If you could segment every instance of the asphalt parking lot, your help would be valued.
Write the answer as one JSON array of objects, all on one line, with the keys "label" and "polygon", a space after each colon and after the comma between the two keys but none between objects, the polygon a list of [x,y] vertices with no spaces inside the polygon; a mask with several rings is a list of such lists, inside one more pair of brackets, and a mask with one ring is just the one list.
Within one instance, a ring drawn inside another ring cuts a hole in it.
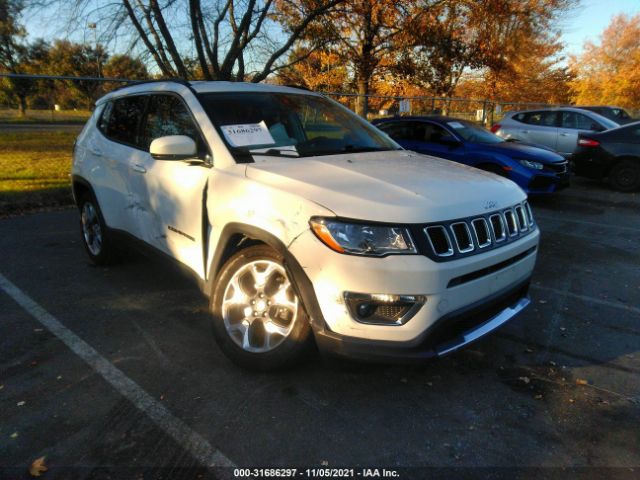
[{"label": "asphalt parking lot", "polygon": [[273,374],[247,373],[231,364],[213,344],[206,302],[192,282],[161,261],[136,255],[121,265],[101,269],[90,265],[80,243],[76,212],[71,209],[0,220],[0,478],[30,478],[27,469],[36,458],[46,456],[47,478],[94,478],[203,478],[232,472],[214,467],[437,467],[413,472],[417,477],[440,472],[448,479],[465,472],[494,479],[496,473],[508,471],[510,478],[565,478],[573,472],[588,478],[639,478],[640,466],[640,195],[615,193],[594,182],[575,180],[572,187],[550,198],[531,202],[543,235],[531,292],[533,303],[525,313],[497,333],[455,355],[417,367],[325,363],[317,356],[293,371]]}]

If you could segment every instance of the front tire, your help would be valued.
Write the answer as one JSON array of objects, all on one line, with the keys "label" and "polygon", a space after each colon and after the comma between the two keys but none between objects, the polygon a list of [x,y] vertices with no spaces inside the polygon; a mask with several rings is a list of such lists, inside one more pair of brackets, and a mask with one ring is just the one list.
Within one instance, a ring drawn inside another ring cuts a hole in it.
[{"label": "front tire", "polygon": [[211,297],[210,308],[213,319],[213,330],[216,341],[225,354],[238,365],[251,370],[269,371],[293,366],[306,352],[311,340],[311,329],[308,318],[284,267],[283,257],[267,245],[250,246],[238,252],[229,259],[222,268],[215,283]]},{"label": "front tire", "polygon": [[85,193],[80,198],[79,204],[80,218],[81,236],[84,247],[90,259],[94,264],[103,266],[113,263],[116,258],[116,254],[115,249],[112,243],[100,209],[98,203],[92,195]]},{"label": "front tire", "polygon": [[623,160],[614,165],[609,175],[609,182],[614,189],[623,192],[631,192],[640,189],[640,164],[631,162],[627,160]]}]

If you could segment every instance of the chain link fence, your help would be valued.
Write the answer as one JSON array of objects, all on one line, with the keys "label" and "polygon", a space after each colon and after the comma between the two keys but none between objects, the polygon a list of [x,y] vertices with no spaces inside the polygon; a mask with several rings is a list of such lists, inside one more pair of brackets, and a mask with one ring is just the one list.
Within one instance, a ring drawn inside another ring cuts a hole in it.
[{"label": "chain link fence", "polygon": [[[56,122],[83,123],[90,113],[96,100],[108,92],[125,84],[138,81],[129,79],[35,75],[0,74],[0,123],[15,122]],[[451,98],[419,96],[388,96],[371,94],[366,96],[368,107],[368,119],[396,115],[444,115],[473,121],[486,126],[490,126],[499,120],[506,111],[530,109],[553,106],[542,103],[525,103],[499,102],[482,99]],[[357,104],[363,96],[358,94],[341,92],[326,92],[325,94],[355,111]]]}]

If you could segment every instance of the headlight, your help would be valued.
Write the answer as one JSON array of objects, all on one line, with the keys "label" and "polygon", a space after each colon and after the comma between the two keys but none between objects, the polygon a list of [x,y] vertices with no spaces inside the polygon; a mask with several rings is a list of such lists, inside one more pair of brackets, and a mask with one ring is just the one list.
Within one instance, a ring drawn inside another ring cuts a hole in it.
[{"label": "headlight", "polygon": [[519,160],[520,163],[524,166],[533,169],[538,170],[542,170],[543,168],[543,164],[538,162],[526,160]]},{"label": "headlight", "polygon": [[317,237],[327,246],[336,252],[370,256],[382,256],[388,254],[415,254],[417,251],[407,228],[392,226],[384,226],[350,223],[321,218],[311,218],[310,226]]}]

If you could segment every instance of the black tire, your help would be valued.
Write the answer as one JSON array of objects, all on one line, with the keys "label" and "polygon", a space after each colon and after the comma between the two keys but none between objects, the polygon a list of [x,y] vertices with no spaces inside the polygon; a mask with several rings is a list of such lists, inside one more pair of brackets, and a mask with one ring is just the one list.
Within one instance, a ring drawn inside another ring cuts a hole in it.
[{"label": "black tire", "polygon": [[117,260],[118,256],[105,223],[99,206],[94,196],[89,193],[84,193],[80,196],[78,204],[80,217],[80,232],[83,245],[90,259],[94,264],[102,266],[112,264]]},{"label": "black tire", "polygon": [[609,184],[615,189],[622,192],[631,192],[640,189],[640,162],[633,162],[629,160],[623,160],[614,165],[609,174]]},{"label": "black tire", "polygon": [[[301,301],[295,294],[295,290],[283,267],[283,257],[272,248],[265,245],[255,245],[242,250],[233,255],[222,267],[212,288],[210,300],[214,336],[219,347],[236,364],[247,369],[261,371],[271,371],[295,366],[306,356],[312,343],[312,333],[309,321]],[[268,277],[261,290],[257,287],[258,283],[251,284],[251,278],[255,280],[251,268],[268,265],[262,273],[273,263],[280,267]],[[284,291],[288,301],[297,301],[297,312],[289,308],[281,309],[273,299],[281,295],[280,290]],[[289,329],[287,335],[269,333],[266,325],[275,321],[281,329]],[[272,302],[271,307],[258,306],[260,291]],[[228,297],[236,298],[234,280],[238,286],[242,286],[239,295],[242,301],[233,301]],[[275,346],[269,347],[269,341],[266,337],[273,338]],[[257,310],[249,313],[247,319],[247,308]],[[261,348],[271,348],[266,351],[255,351]],[[291,287],[281,288],[289,281]],[[224,302],[226,294],[229,303]]]}]

